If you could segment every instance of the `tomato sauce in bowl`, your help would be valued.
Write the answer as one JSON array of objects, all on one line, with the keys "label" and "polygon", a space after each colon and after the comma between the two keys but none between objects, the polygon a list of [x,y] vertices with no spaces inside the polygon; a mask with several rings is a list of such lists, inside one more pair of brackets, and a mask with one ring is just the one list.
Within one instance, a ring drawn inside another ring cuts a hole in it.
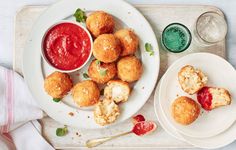
[{"label": "tomato sauce in bowl", "polygon": [[50,28],[46,33],[43,39],[42,48],[43,57],[51,66],[60,71],[69,72],[75,71],[83,67],[89,59],[92,54],[92,38],[88,31],[84,27],[77,23],[69,22],[63,22],[55,25]]}]

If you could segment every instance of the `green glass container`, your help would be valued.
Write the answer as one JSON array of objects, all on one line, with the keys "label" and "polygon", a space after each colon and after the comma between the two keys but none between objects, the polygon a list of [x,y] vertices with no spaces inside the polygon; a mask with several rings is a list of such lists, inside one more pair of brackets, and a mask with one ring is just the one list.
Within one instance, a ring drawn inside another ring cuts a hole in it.
[{"label": "green glass container", "polygon": [[164,30],[162,34],[162,44],[165,49],[171,52],[175,53],[179,53],[184,51],[190,46],[192,39],[191,33],[190,32],[188,28],[182,24],[178,23],[171,23],[173,24],[169,24]]}]

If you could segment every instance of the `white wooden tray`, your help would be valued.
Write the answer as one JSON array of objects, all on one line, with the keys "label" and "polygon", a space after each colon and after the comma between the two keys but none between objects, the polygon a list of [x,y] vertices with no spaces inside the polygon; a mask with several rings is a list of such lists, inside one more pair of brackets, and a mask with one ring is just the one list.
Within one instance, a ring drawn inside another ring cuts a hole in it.
[{"label": "white wooden tray", "polygon": [[[150,22],[156,34],[158,41],[160,41],[160,35],[165,26],[173,22],[179,22],[184,24],[191,30],[193,29],[194,23],[199,15],[207,11],[215,11],[223,15],[223,13],[217,8],[213,6],[197,5],[136,5],[136,6]],[[48,116],[41,120],[43,128],[43,136],[57,149],[78,149],[76,148],[85,149],[84,145],[85,141],[92,138],[111,135],[123,132],[128,130],[132,127],[130,120],[118,125],[108,128],[97,130],[83,130],[69,127],[69,135],[62,137],[57,137],[55,133],[56,128],[64,126],[51,119]],[[96,148],[99,149],[114,149],[121,148],[130,149],[141,148],[145,149],[150,148],[192,148],[193,146],[172,137],[165,132],[159,125],[157,131],[150,135],[142,137],[136,137],[135,135],[131,135],[113,140]],[[27,37],[34,22],[37,18],[48,6],[26,6],[18,11],[15,20],[15,43],[13,68],[22,75],[22,54]],[[225,58],[226,49],[225,51],[225,40],[215,45],[207,48],[199,47],[193,42],[187,51],[179,54],[175,54],[164,51],[159,44],[160,48],[161,64],[160,77],[161,77],[169,65],[178,58],[187,54],[197,52],[208,52],[216,54]],[[148,101],[139,112],[145,116],[149,120],[157,121],[154,111],[153,104],[153,93]]]}]

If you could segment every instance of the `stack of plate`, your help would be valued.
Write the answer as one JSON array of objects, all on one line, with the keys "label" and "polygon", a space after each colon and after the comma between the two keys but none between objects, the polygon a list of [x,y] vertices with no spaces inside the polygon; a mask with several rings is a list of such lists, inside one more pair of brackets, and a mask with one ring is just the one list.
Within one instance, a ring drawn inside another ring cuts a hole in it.
[{"label": "stack of plate", "polygon": [[[185,141],[195,146],[203,148],[207,148],[211,149],[221,147],[233,142],[236,138],[236,93],[235,89],[236,83],[236,71],[227,61],[220,57],[212,54],[206,53],[194,53],[181,58],[171,65],[162,78],[157,86],[154,98],[154,105],[156,114],[161,125],[169,134],[177,138],[177,139]],[[210,111],[206,111],[201,108],[201,113],[197,120],[191,124],[186,126],[178,124],[174,120],[171,115],[171,105],[174,100],[179,96],[188,96],[195,100],[197,99],[195,94],[191,96],[183,92],[179,84],[177,75],[180,69],[186,65],[191,65],[202,70],[208,77],[208,81],[207,85],[215,87],[222,87],[226,88],[230,92],[232,99],[231,105],[226,106],[215,109]]]}]

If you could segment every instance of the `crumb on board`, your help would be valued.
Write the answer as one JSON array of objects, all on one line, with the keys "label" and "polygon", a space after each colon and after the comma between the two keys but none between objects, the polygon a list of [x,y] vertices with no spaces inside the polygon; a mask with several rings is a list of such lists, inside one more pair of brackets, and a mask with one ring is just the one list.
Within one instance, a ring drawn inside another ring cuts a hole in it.
[{"label": "crumb on board", "polygon": [[141,88],[144,89],[144,87]]},{"label": "crumb on board", "polygon": [[90,118],[90,116],[87,116],[87,118]]},{"label": "crumb on board", "polygon": [[77,131],[76,134],[76,135],[80,137],[81,137],[81,133],[80,135]]},{"label": "crumb on board", "polygon": [[67,113],[71,116],[74,116],[74,113],[72,112]]},{"label": "crumb on board", "polygon": [[176,97],[179,97],[179,94],[176,94]]}]

